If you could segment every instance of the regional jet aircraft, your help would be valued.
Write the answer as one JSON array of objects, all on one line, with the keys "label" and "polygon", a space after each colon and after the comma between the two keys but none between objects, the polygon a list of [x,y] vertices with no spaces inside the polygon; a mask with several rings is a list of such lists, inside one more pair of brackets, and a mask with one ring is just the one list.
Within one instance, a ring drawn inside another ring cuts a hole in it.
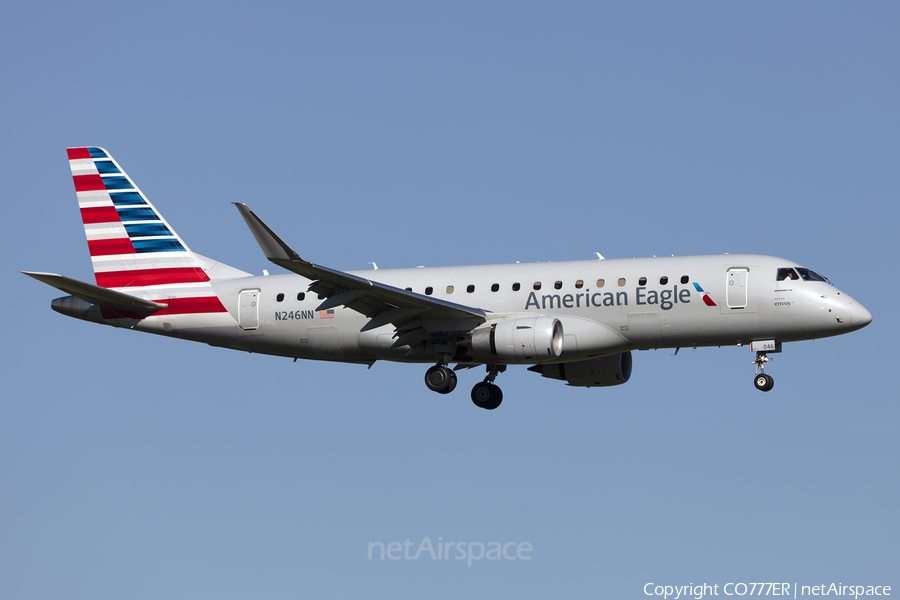
[{"label": "regional jet aircraft", "polygon": [[598,387],[624,384],[631,377],[633,350],[748,344],[756,352],[754,385],[761,391],[771,391],[774,379],[763,371],[771,353],[781,352],[783,343],[838,335],[860,329],[872,321],[870,312],[820,274],[789,260],[759,254],[617,259],[453,267],[391,269],[343,272],[306,261],[243,203],[236,206],[268,260],[291,273],[255,276],[194,253],[108,153],[100,147],[68,148],[70,165],[96,279],[96,286],[51,273],[24,273],[69,294],[50,303],[57,312],[83,320],[240,350],[286,357],[372,365],[377,360],[430,364],[425,374],[426,387],[443,395],[455,390],[458,370],[484,366],[488,375],[472,389],[471,398],[480,408],[495,409],[503,399],[494,379],[510,365],[529,365],[528,370],[573,386]]}]

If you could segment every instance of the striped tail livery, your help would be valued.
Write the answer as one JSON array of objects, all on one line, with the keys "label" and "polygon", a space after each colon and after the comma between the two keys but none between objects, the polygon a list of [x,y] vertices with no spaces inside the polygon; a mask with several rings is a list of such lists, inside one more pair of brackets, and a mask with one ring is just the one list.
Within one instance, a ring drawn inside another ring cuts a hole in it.
[{"label": "striped tail livery", "polygon": [[98,310],[72,299],[54,303],[53,308],[63,313],[113,324],[116,320],[133,323],[155,315],[226,313],[226,309],[212,288],[211,279],[224,272],[231,276],[246,274],[193,253],[138,187],[106,150],[99,147],[77,147],[66,149],[96,282],[96,286],[48,273],[25,273],[72,294]]}]

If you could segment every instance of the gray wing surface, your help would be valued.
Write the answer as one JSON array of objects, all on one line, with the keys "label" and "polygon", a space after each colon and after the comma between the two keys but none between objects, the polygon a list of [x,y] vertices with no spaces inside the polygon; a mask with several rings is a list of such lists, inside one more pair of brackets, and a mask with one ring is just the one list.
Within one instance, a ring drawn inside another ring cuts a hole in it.
[{"label": "gray wing surface", "polygon": [[394,346],[417,344],[426,341],[446,341],[462,332],[466,332],[486,321],[486,311],[433,298],[311,263],[303,259],[254,213],[244,203],[235,204],[268,260],[313,282],[308,288],[326,299],[316,308],[320,310],[342,306],[363,314],[371,320],[360,330],[365,331],[392,323],[400,336]]}]

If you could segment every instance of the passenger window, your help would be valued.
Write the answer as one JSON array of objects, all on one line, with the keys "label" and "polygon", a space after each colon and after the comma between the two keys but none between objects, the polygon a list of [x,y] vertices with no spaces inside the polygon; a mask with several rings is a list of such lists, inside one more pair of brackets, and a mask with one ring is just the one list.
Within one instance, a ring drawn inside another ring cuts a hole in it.
[{"label": "passenger window", "polygon": [[645,286],[647,282],[647,278],[646,277],[643,277],[639,278],[639,285],[641,286]]},{"label": "passenger window", "polygon": [[584,284],[583,280],[577,280],[575,283],[575,288],[578,289],[582,289],[584,285]]},{"label": "passenger window", "polygon": [[520,283],[516,282],[512,284],[512,291],[519,291],[520,289]]},{"label": "passenger window", "polygon": [[541,288],[541,282],[535,282],[533,286],[533,289],[536,290],[540,290]]},{"label": "passenger window", "polygon": [[660,285],[666,285],[668,282],[668,277],[666,276],[662,276],[659,281]]},{"label": "passenger window", "polygon": [[406,291],[411,292],[413,291],[411,287],[409,287],[405,288]]},{"label": "passenger window", "polygon": [[682,276],[680,280],[681,284],[687,284],[689,281],[689,276],[685,275],[683,276]]},{"label": "passenger window", "polygon": [[778,281],[791,280],[799,280],[799,277],[796,272],[793,268],[778,268],[776,280]]},{"label": "passenger window", "polygon": [[448,294],[452,294],[454,290],[454,286],[450,285],[446,287],[446,293]]},{"label": "passenger window", "polygon": [[276,301],[278,302],[282,302],[284,299],[284,295],[283,293],[279,293],[276,297]]},{"label": "passenger window", "polygon": [[432,295],[433,291],[433,287],[429,286],[425,288],[425,295]]},{"label": "passenger window", "polygon": [[500,287],[499,284],[495,283],[496,284],[492,284],[491,289],[492,292],[498,292]]},{"label": "passenger window", "polygon": [[624,278],[619,278],[617,283],[619,287],[624,287],[626,284],[626,279]]},{"label": "passenger window", "polygon": [[562,289],[562,282],[560,281],[556,281],[554,284],[554,288],[557,289],[557,290]]},{"label": "passenger window", "polygon": [[297,300],[302,302],[303,301],[305,300],[305,293],[303,292],[297,294]]},{"label": "passenger window", "polygon": [[475,286],[473,285],[468,285],[467,288],[467,293],[473,293],[475,290]]},{"label": "passenger window", "polygon": [[599,288],[603,288],[605,285],[605,280],[603,279],[598,279],[596,283],[596,287]]}]

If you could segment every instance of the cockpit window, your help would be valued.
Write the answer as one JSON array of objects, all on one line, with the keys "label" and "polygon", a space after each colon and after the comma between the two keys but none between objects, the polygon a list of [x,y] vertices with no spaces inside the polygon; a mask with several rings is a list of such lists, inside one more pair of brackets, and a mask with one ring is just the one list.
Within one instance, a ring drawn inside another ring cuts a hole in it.
[{"label": "cockpit window", "polygon": [[831,282],[825,277],[818,274],[811,270],[804,268],[797,268],[803,280],[808,281],[820,281],[825,282],[830,284]]},{"label": "cockpit window", "polygon": [[777,272],[777,281],[792,280],[799,280],[799,276],[793,268],[779,268]]}]

